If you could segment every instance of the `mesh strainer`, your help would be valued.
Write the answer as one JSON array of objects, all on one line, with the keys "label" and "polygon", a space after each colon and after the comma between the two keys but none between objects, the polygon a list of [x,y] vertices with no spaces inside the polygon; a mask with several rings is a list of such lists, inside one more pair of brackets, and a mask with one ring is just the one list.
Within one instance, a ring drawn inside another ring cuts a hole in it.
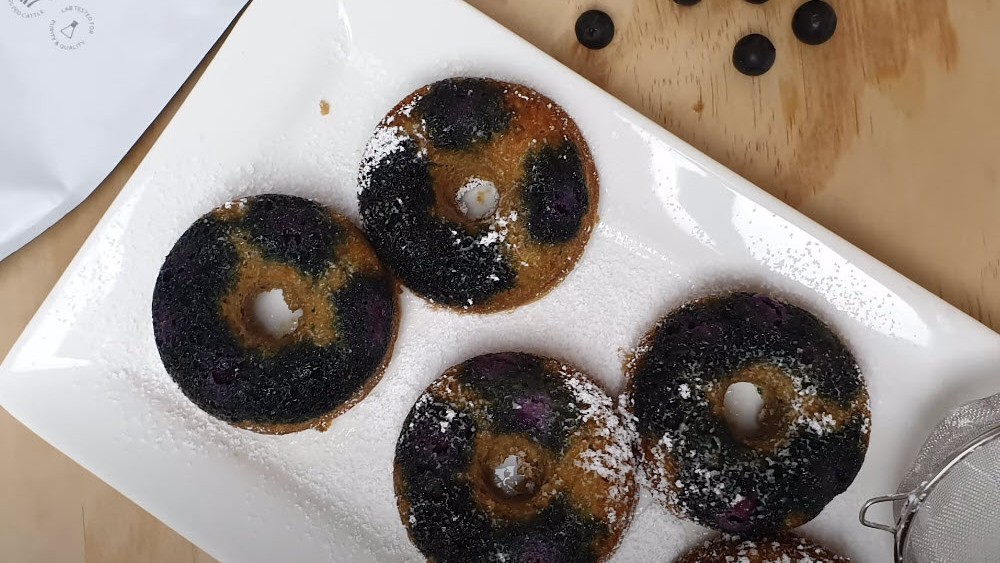
[{"label": "mesh strainer", "polygon": [[[895,561],[899,563],[996,563],[1000,558],[1000,439],[1000,393],[965,405],[952,412],[936,426],[922,447],[912,468],[899,487],[897,494],[878,497],[868,500],[860,510],[861,524],[895,534]],[[894,502],[895,524],[890,526],[869,521],[866,514],[869,507],[884,502]]]}]

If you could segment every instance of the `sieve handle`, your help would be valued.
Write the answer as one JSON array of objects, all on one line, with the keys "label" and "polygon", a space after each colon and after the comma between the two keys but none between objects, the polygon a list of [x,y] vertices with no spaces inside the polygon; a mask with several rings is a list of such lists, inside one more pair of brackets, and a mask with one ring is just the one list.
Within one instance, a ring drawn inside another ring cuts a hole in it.
[{"label": "sieve handle", "polygon": [[862,507],[859,514],[859,519],[861,524],[867,527],[884,531],[894,535],[897,531],[897,527],[894,525],[891,526],[871,521],[867,518],[867,512],[872,506],[886,502],[893,502],[908,499],[909,493],[900,493],[898,494],[881,496],[872,498],[866,501]]}]

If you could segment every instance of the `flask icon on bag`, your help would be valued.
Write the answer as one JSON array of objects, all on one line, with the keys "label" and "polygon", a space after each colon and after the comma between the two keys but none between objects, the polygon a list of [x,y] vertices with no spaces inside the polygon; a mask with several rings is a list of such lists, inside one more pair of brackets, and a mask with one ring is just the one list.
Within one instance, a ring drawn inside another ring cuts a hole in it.
[{"label": "flask icon on bag", "polygon": [[60,30],[60,33],[68,39],[72,39],[75,32],[76,27],[78,26],[78,22],[74,19],[70,24]]}]

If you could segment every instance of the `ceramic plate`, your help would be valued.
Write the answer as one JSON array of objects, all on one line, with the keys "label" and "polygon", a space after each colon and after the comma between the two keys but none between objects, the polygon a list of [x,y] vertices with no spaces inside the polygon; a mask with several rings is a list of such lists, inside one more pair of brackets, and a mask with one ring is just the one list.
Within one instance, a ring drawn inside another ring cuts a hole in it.
[{"label": "ceramic plate", "polygon": [[[255,0],[203,77],[65,274],[0,369],[0,398],[6,408],[33,430],[217,558],[232,561],[419,561],[398,517],[390,478],[397,431],[416,397],[443,369],[479,352],[516,349],[565,358],[616,391],[622,386],[622,357],[661,314],[695,296],[730,288],[762,288],[810,309],[834,327],[854,349],[869,383],[873,421],[870,450],[856,482],[800,531],[861,562],[884,561],[891,554],[889,536],[860,527],[856,514],[864,498],[894,490],[930,428],[951,407],[998,390],[994,368],[1000,361],[1000,337],[759,190],[461,2],[454,0],[395,1]],[[269,437],[236,429],[209,417],[184,398],[159,363],[150,320],[151,293],[161,262],[179,235],[199,216],[224,201],[248,194],[282,192],[316,199],[357,219],[356,176],[363,148],[377,121],[400,99],[420,85],[452,75],[483,75],[528,84],[559,102],[576,120],[590,144],[601,178],[600,222],[575,271],[547,297],[511,312],[484,316],[461,315],[433,308],[405,291],[398,342],[384,378],[367,399],[336,420],[329,431]],[[648,561],[650,552],[667,562],[711,533],[667,514],[644,493],[636,517],[614,561]]]}]

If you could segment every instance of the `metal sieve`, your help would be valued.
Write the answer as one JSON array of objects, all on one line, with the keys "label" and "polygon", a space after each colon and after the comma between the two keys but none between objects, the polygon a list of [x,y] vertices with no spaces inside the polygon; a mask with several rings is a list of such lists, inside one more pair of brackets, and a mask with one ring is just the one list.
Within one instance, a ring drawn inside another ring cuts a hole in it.
[{"label": "metal sieve", "polygon": [[[911,470],[901,484],[896,494],[877,497],[868,500],[861,509],[859,517],[862,525],[893,533],[896,563],[996,563],[1000,558],[1000,439],[1000,393],[965,405],[953,411],[936,426],[922,447]],[[870,521],[866,515],[869,508],[884,502],[894,502],[895,524],[887,525]]]}]

